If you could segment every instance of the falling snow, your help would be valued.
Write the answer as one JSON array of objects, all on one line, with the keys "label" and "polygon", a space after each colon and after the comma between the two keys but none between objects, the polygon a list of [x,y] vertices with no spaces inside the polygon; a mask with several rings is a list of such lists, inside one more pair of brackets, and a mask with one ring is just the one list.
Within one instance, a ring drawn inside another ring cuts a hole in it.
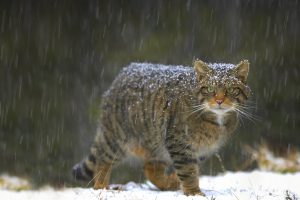
[{"label": "falling snow", "polygon": [[[99,111],[98,106],[100,97],[123,66],[131,62],[146,62],[169,63],[189,65],[195,57],[205,61],[237,63],[241,58],[247,58],[251,63],[248,82],[253,90],[253,98],[250,106],[260,119],[254,123],[245,120],[239,130],[236,139],[228,149],[223,152],[225,165],[238,169],[243,156],[235,153],[242,151],[245,144],[257,146],[262,142],[266,142],[275,148],[274,154],[285,152],[291,158],[293,147],[299,150],[300,108],[300,76],[299,57],[300,51],[299,0],[281,1],[267,1],[255,0],[251,1],[235,0],[229,3],[192,1],[136,1],[132,2],[114,1],[89,1],[85,3],[77,1],[1,1],[0,12],[0,143],[1,173],[15,173],[32,178],[37,185],[46,184],[72,184],[69,174],[71,167],[82,155],[86,153],[94,135],[97,118]],[[13,192],[9,190],[15,179],[11,179],[0,193],[0,198],[23,199],[24,196],[56,199],[71,199],[84,197],[99,198],[99,191],[88,189],[68,189],[57,191],[52,189],[30,192]],[[194,75],[192,67],[180,66],[165,66],[158,64],[142,63],[131,63],[132,68],[143,67],[145,76],[133,86],[138,88],[147,81],[151,82],[158,75],[162,83],[168,83],[170,76],[174,81],[179,80],[184,83],[184,77]],[[254,191],[250,199],[262,199],[271,198],[286,199],[286,191],[280,187],[278,192],[261,193]],[[166,195],[173,199],[181,193],[162,193],[137,189],[137,198],[141,197],[143,192],[162,198]],[[295,178],[273,181],[274,185],[267,188],[276,188],[278,183],[299,185],[299,174]],[[224,73],[235,65],[218,63],[208,63],[211,68],[223,69],[216,71]],[[225,177],[205,177],[200,181],[206,191],[205,180],[215,181]],[[127,193],[107,191],[103,194],[119,196]],[[233,196],[225,192],[232,199],[242,199],[243,195],[235,197],[240,192],[235,192]],[[204,173],[219,170],[207,165]],[[149,85],[149,90],[155,89],[160,85],[153,82]],[[249,194],[242,183],[236,187]],[[121,168],[120,173],[126,176],[130,173]],[[276,162],[273,168],[277,169],[283,162]],[[275,177],[263,173],[270,181]],[[254,185],[268,187],[257,181]],[[293,192],[299,195],[299,191],[286,187]],[[211,77],[216,81],[220,74]],[[209,199],[214,199],[212,194],[208,192]],[[196,79],[193,78],[189,85],[193,85]],[[146,70],[152,68],[152,73]],[[288,176],[278,175],[283,178]]]}]

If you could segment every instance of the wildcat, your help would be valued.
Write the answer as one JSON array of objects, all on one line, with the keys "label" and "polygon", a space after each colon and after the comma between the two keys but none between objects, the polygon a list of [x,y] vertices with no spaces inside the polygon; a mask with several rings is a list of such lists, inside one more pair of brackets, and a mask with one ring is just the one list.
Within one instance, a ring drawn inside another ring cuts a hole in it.
[{"label": "wildcat", "polygon": [[96,189],[108,187],[112,166],[119,163],[129,152],[144,159],[144,172],[147,178],[161,190],[177,190],[181,187],[185,195],[204,195],[199,188],[199,172],[198,166],[199,158],[207,157],[214,153],[230,138],[237,126],[239,116],[242,112],[243,106],[250,95],[250,89],[247,85],[247,78],[249,70],[249,63],[246,59],[236,65],[220,63],[206,63],[200,60],[195,60],[194,68],[181,66],[170,66],[146,63],[133,63],[122,70],[102,97],[100,118],[97,133],[89,155],[86,159],[73,167],[73,175],[78,179],[94,180],[94,188]]}]

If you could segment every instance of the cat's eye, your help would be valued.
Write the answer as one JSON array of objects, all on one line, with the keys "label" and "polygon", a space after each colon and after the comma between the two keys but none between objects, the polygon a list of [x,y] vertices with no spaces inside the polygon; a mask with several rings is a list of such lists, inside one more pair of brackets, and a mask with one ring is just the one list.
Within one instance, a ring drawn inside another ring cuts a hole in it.
[{"label": "cat's eye", "polygon": [[207,90],[209,93],[213,93],[214,92],[214,88],[212,87],[208,87]]},{"label": "cat's eye", "polygon": [[228,89],[227,87],[227,92],[231,95],[236,96],[240,93],[240,89],[239,88],[229,87]]},{"label": "cat's eye", "polygon": [[210,86],[211,87],[203,87],[201,90],[202,93],[207,95],[215,92],[215,88]]}]

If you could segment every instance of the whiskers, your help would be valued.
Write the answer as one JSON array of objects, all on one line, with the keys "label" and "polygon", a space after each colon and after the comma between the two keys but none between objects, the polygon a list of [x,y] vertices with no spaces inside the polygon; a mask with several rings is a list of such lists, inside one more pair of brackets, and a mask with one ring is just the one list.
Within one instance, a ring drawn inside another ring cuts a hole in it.
[{"label": "whiskers", "polygon": [[250,121],[254,123],[255,123],[262,120],[261,119],[253,113],[253,109],[254,111],[257,107],[253,104],[234,104],[233,109],[235,111],[238,113],[239,118],[243,123],[243,118],[245,118]]},{"label": "whiskers", "polygon": [[199,105],[194,105],[190,107],[192,108],[188,111],[189,113],[188,117],[189,117],[194,114],[196,114],[200,116],[202,113],[207,107],[207,105],[205,104],[197,104]]},{"label": "whiskers", "polygon": [[204,112],[209,111],[216,114],[217,116],[222,117],[226,116],[228,112],[229,113],[233,111],[237,113],[239,118],[239,123],[240,121],[243,125],[244,123],[243,119],[246,119],[254,123],[261,121],[261,118],[254,114],[257,109],[257,108],[254,102],[249,102],[246,104],[233,103],[232,107],[220,109],[211,109],[207,102],[204,102],[200,104],[196,102],[193,102],[186,111],[188,113],[188,117],[195,115],[199,118]]}]

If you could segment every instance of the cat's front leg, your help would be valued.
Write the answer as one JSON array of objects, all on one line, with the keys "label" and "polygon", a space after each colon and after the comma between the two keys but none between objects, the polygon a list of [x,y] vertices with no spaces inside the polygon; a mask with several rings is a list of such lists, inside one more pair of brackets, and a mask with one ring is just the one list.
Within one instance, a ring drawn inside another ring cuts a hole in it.
[{"label": "cat's front leg", "polygon": [[188,163],[179,168],[178,167],[176,168],[175,166],[176,172],[176,173],[181,183],[182,187],[182,189],[185,195],[200,195],[205,196],[205,194],[200,190],[199,185],[198,171],[198,167],[196,164]]},{"label": "cat's front leg", "polygon": [[183,191],[185,195],[200,195],[205,196],[205,194],[201,192],[201,191],[199,187],[199,171],[197,163],[197,158],[193,157],[191,151],[191,150],[188,145],[178,144],[172,144],[174,145],[170,145],[168,149],[171,157],[172,158],[174,167],[178,178],[179,178],[182,188]]}]

